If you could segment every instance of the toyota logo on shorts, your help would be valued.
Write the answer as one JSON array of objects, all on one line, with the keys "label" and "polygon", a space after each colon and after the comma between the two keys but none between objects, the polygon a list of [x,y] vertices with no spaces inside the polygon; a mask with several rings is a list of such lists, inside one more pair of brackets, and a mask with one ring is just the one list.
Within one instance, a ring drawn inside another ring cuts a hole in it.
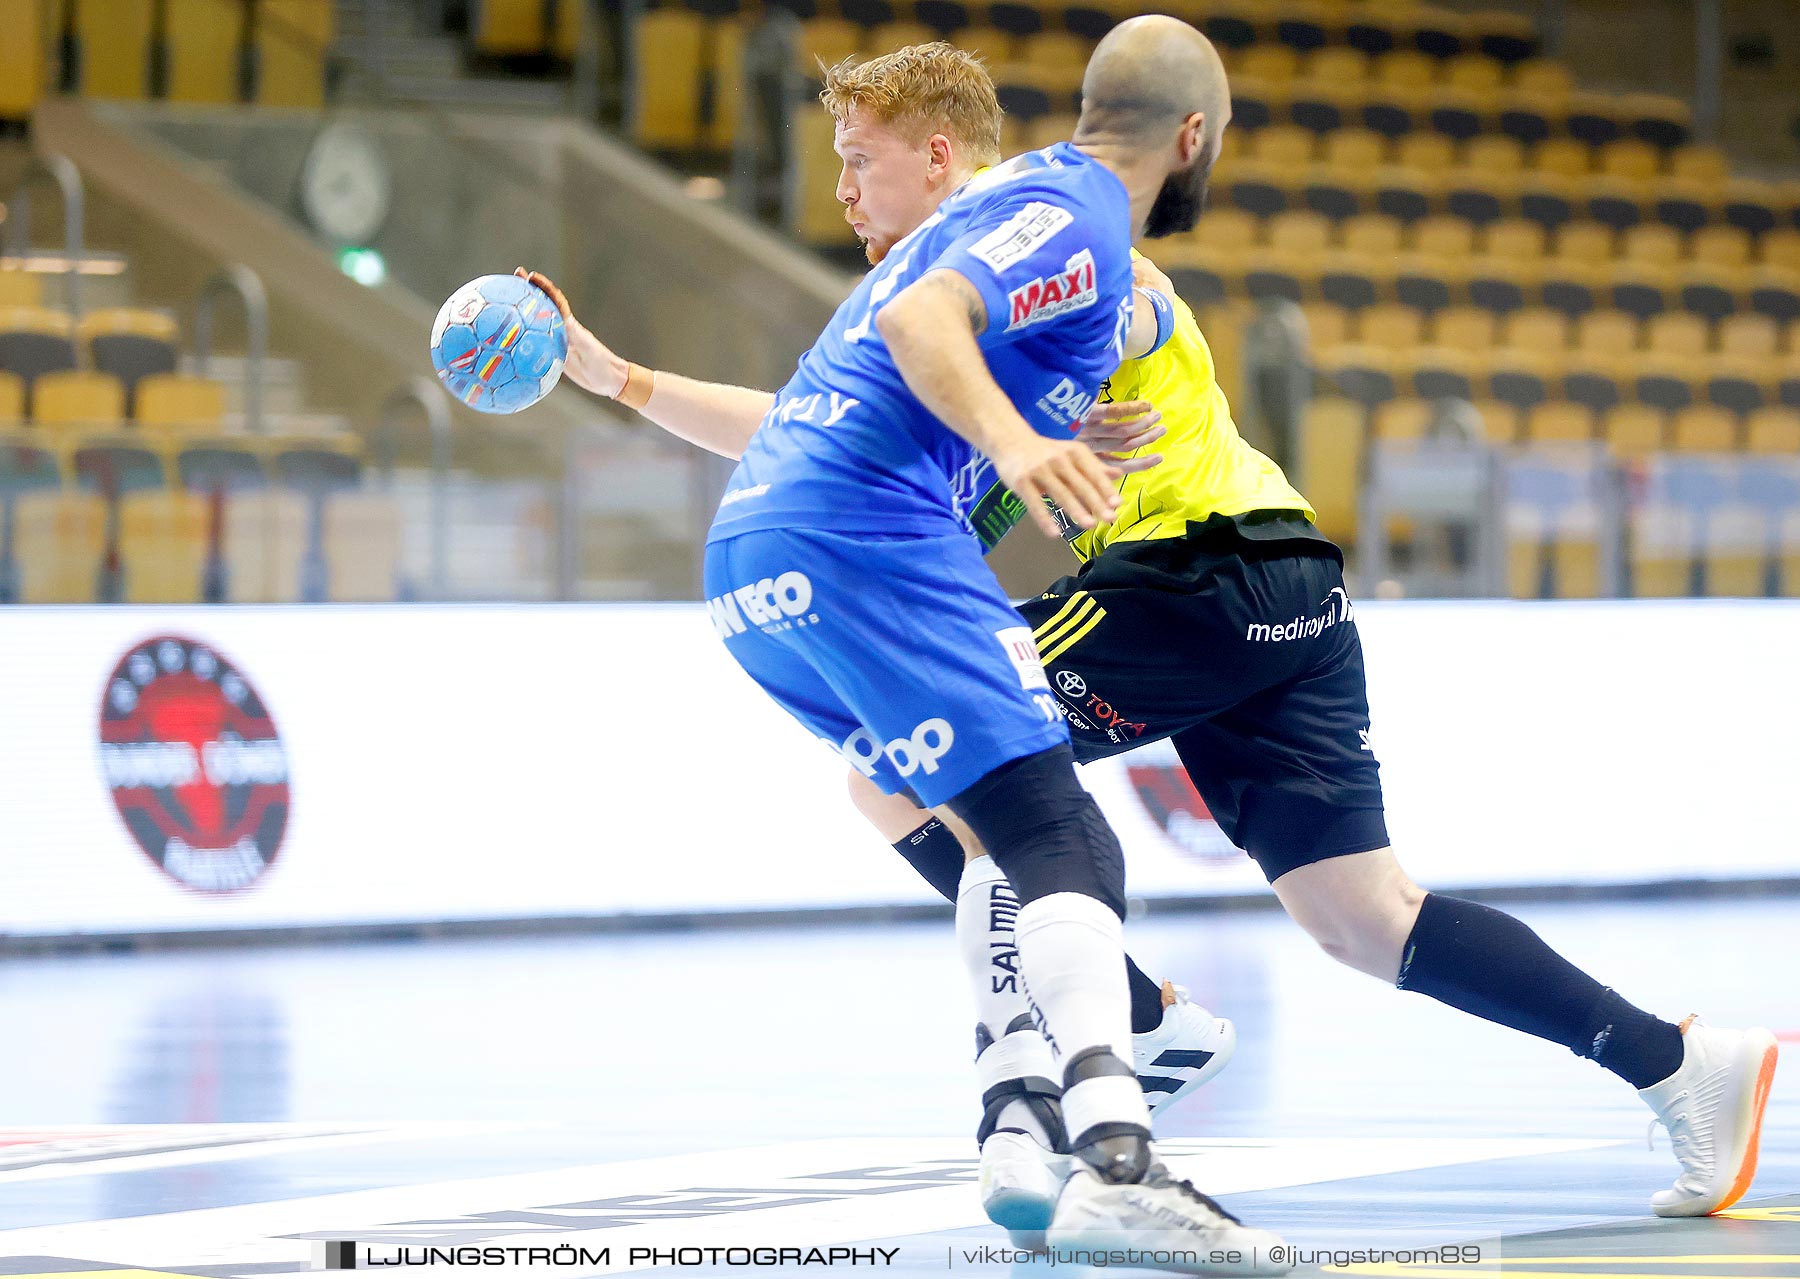
[{"label": "toyota logo on shorts", "polygon": [[1083,677],[1071,670],[1064,670],[1057,673],[1055,679],[1059,691],[1071,697],[1078,698],[1085,696],[1087,692],[1087,686]]},{"label": "toyota logo on shorts", "polygon": [[100,752],[104,778],[122,820],[144,854],[164,872],[188,889],[204,893],[232,893],[252,886],[280,852],[291,802],[285,750],[265,702],[235,665],[211,647],[189,638],[165,635],[141,641],[120,660],[107,681],[100,710]]}]

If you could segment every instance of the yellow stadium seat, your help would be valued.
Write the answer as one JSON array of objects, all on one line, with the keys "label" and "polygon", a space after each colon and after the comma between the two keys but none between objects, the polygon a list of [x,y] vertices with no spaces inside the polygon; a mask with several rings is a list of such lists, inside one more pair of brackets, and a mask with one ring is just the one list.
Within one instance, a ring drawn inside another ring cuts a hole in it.
[{"label": "yellow stadium seat", "polygon": [[168,61],[167,98],[180,102],[225,103],[238,101],[238,62],[246,9],[240,5],[221,5],[215,0],[164,0],[164,35]]},{"label": "yellow stadium seat", "polygon": [[1500,134],[1480,134],[1465,143],[1463,155],[1464,166],[1485,177],[1507,174],[1521,173],[1527,168],[1524,147],[1516,139]]},{"label": "yellow stadium seat", "polygon": [[1688,246],[1691,258],[1698,263],[1736,269],[1748,266],[1751,258],[1751,242],[1749,236],[1739,228],[1723,225],[1715,225],[1700,228],[1691,235]]},{"label": "yellow stadium seat", "polygon": [[232,493],[223,502],[222,547],[228,600],[238,603],[287,603],[301,600],[301,568],[307,544],[308,510],[306,500],[297,493],[275,490]]},{"label": "yellow stadium seat", "polygon": [[545,7],[541,0],[476,0],[471,35],[474,47],[482,53],[499,56],[535,54],[545,51],[548,45],[548,33],[544,24]]},{"label": "yellow stadium seat", "polygon": [[1599,152],[1599,170],[1603,175],[1634,181],[1649,181],[1659,174],[1661,154],[1653,145],[1637,139],[1623,139],[1604,145]]},{"label": "yellow stadium seat", "polygon": [[263,105],[314,108],[323,106],[325,59],[334,34],[335,0],[258,0],[256,30],[257,77],[256,100]]},{"label": "yellow stadium seat", "polygon": [[125,388],[119,380],[106,374],[78,370],[45,373],[35,380],[32,399],[32,419],[41,425],[56,426],[71,424],[115,424],[125,417]]},{"label": "yellow stadium seat", "polygon": [[1692,516],[1681,508],[1647,504],[1633,511],[1629,520],[1629,556],[1633,595],[1648,598],[1682,597],[1692,593],[1692,569],[1695,561],[1696,533]]},{"label": "yellow stadium seat", "polygon": [[1565,64],[1547,59],[1538,58],[1524,61],[1514,66],[1511,77],[1511,88],[1557,114],[1566,113],[1574,87],[1574,77]]},{"label": "yellow stadium seat", "polygon": [[1372,69],[1374,82],[1385,87],[1407,90],[1431,90],[1436,83],[1437,61],[1429,55],[1411,49],[1398,49],[1374,57]]},{"label": "yellow stadium seat", "polygon": [[1546,354],[1559,355],[1569,351],[1571,344],[1568,318],[1564,313],[1545,307],[1527,307],[1513,313],[1505,320],[1503,343],[1507,346]]},{"label": "yellow stadium seat", "polygon": [[1436,410],[1433,404],[1425,400],[1412,397],[1404,397],[1385,402],[1377,407],[1373,416],[1373,435],[1376,440],[1387,443],[1407,443],[1422,440],[1428,433],[1436,417]]},{"label": "yellow stadium seat", "polygon": [[175,374],[160,374],[144,378],[137,387],[136,418],[140,425],[149,427],[218,428],[225,411],[225,390],[222,384],[211,379]]},{"label": "yellow stadium seat", "polygon": [[1466,220],[1449,215],[1432,215],[1419,220],[1412,228],[1412,248],[1418,253],[1447,258],[1466,258],[1474,253],[1474,226]]},{"label": "yellow stadium seat", "polygon": [[704,58],[708,88],[704,96],[709,108],[704,130],[704,145],[713,151],[728,152],[733,147],[740,124],[740,117],[750,100],[743,83],[743,43],[746,25],[739,18],[729,18],[712,21],[708,27],[708,40]]},{"label": "yellow stadium seat", "polygon": [[1615,234],[1611,228],[1594,221],[1576,221],[1565,224],[1556,232],[1555,257],[1586,262],[1602,262],[1612,259],[1615,251]]},{"label": "yellow stadium seat", "polygon": [[1386,214],[1372,213],[1357,215],[1345,220],[1342,229],[1342,247],[1348,253],[1375,258],[1391,257],[1402,252],[1404,231],[1403,224]]},{"label": "yellow stadium seat", "polygon": [[1576,346],[1581,352],[1610,357],[1623,357],[1632,354],[1638,347],[1640,332],[1637,320],[1628,313],[1614,310],[1595,310],[1578,317],[1575,327]]},{"label": "yellow stadium seat", "polygon": [[1641,459],[1662,450],[1665,418],[1656,410],[1640,404],[1626,403],[1608,412],[1603,423],[1604,436],[1613,453],[1621,459]]},{"label": "yellow stadium seat", "polygon": [[1758,262],[1763,265],[1781,268],[1791,271],[1800,272],[1800,229],[1778,227],[1763,233],[1758,242]]},{"label": "yellow stadium seat", "polygon": [[[708,33],[705,20],[698,14],[676,8],[643,12],[630,36],[636,72],[632,78],[631,135],[636,143],[647,148],[692,149],[700,143],[701,78]],[[536,0],[524,0],[537,9]]]},{"label": "yellow stadium seat", "polygon": [[1028,148],[1034,150],[1044,148],[1073,137],[1078,117],[1071,113],[1052,113],[1034,121],[1027,127]]},{"label": "yellow stadium seat", "polygon": [[1745,428],[1745,452],[1763,455],[1800,455],[1800,410],[1785,406],[1769,406],[1754,412],[1747,417]]},{"label": "yellow stadium seat", "polygon": [[552,53],[567,62],[573,61],[580,46],[585,23],[589,20],[585,17],[588,6],[583,0],[557,0],[555,10],[551,17],[550,42],[549,46]]},{"label": "yellow stadium seat", "polygon": [[105,551],[106,505],[97,495],[83,492],[54,490],[21,494],[14,502],[15,553],[20,571],[20,601],[26,604],[94,602],[101,563]]},{"label": "yellow stadium seat", "polygon": [[1301,304],[1301,310],[1307,324],[1308,342],[1309,349],[1314,351],[1341,345],[1349,340],[1351,325],[1350,313],[1342,308],[1326,302],[1309,302]]},{"label": "yellow stadium seat", "polygon": [[207,499],[185,491],[158,489],[125,494],[119,501],[120,554],[126,603],[198,603],[202,598],[210,512]]},{"label": "yellow stadium seat", "polygon": [[1302,167],[1311,164],[1314,148],[1314,135],[1308,130],[1292,125],[1271,125],[1256,132],[1251,158],[1263,163],[1284,166]]},{"label": "yellow stadium seat", "polygon": [[1234,79],[1238,76],[1274,83],[1284,83],[1296,79],[1299,73],[1299,55],[1287,45],[1258,43],[1231,56],[1230,70]]},{"label": "yellow stadium seat", "polygon": [[1779,344],[1779,326],[1770,317],[1748,312],[1740,312],[1723,318],[1718,325],[1718,345],[1722,354],[1753,359],[1772,360],[1776,355]]},{"label": "yellow stadium seat", "polygon": [[1304,67],[1305,77],[1311,81],[1339,85],[1359,84],[1369,79],[1370,65],[1368,55],[1359,50],[1341,45],[1329,45],[1314,50],[1306,56]]},{"label": "yellow stadium seat", "polygon": [[153,11],[152,0],[110,0],[105,4],[79,4],[75,10],[75,37],[80,69],[79,90],[89,96],[105,98],[144,98],[147,94]]},{"label": "yellow stadium seat", "polygon": [[1381,303],[1367,308],[1361,313],[1358,329],[1360,343],[1383,350],[1397,352],[1408,351],[1422,344],[1424,336],[1424,318],[1420,312],[1411,307],[1396,303]]},{"label": "yellow stadium seat", "polygon": [[1536,444],[1586,443],[1594,439],[1595,425],[1593,412],[1584,406],[1565,401],[1553,401],[1533,408],[1526,418],[1525,437],[1528,442]]},{"label": "yellow stadium seat", "polygon": [[1442,83],[1447,87],[1489,98],[1499,93],[1505,82],[1504,66],[1496,60],[1480,54],[1461,54],[1445,59],[1442,69]]},{"label": "yellow stadium seat", "polygon": [[1482,438],[1487,443],[1498,446],[1511,445],[1517,438],[1520,414],[1512,405],[1489,398],[1477,397],[1470,402],[1481,422]]},{"label": "yellow stadium seat", "polygon": [[1543,172],[1577,178],[1585,178],[1591,175],[1591,152],[1586,144],[1568,137],[1551,137],[1538,144],[1532,155],[1532,167]]},{"label": "yellow stadium seat", "polygon": [[26,390],[23,379],[8,371],[0,370],[0,427],[16,426],[25,420]]},{"label": "yellow stadium seat", "polygon": [[949,41],[954,47],[977,55],[990,65],[1012,61],[1017,55],[1018,50],[1016,38],[1001,29],[983,25],[973,25],[954,31],[949,37]]},{"label": "yellow stadium seat", "polygon": [[1626,229],[1620,239],[1621,255],[1629,260],[1645,262],[1661,266],[1672,266],[1682,259],[1683,244],[1681,234],[1672,227],[1659,223],[1646,223]]},{"label": "yellow stadium seat", "polygon": [[1723,152],[1713,147],[1689,145],[1676,148],[1669,157],[1669,172],[1672,177],[1723,186],[1730,178],[1730,162]]},{"label": "yellow stadium seat", "polygon": [[1202,216],[1192,234],[1192,239],[1206,247],[1209,251],[1228,252],[1247,250],[1259,242],[1261,233],[1261,222],[1255,216],[1239,209],[1214,206]]},{"label": "yellow stadium seat", "polygon": [[1769,544],[1767,519],[1763,512],[1753,507],[1727,505],[1711,512],[1707,521],[1702,547],[1704,594],[1714,597],[1759,598],[1766,595]]},{"label": "yellow stadium seat", "polygon": [[403,526],[399,510],[391,498],[377,493],[349,492],[332,496],[324,506],[324,542],[329,598],[339,602],[377,602],[395,599],[399,579]]},{"label": "yellow stadium seat", "polygon": [[148,375],[173,372],[177,365],[178,329],[174,318],[166,312],[135,308],[110,308],[85,313],[77,326],[77,337],[87,350],[91,367],[119,378],[126,386],[128,412],[134,400],[136,384]]},{"label": "yellow stadium seat", "polygon": [[1325,397],[1309,402],[1301,423],[1297,481],[1316,511],[1320,529],[1336,541],[1354,543],[1357,531],[1357,503],[1364,444],[1364,414],[1361,407],[1348,399]]},{"label": "yellow stadium seat", "polygon": [[1023,60],[1038,66],[1084,69],[1092,48],[1089,42],[1074,34],[1066,31],[1045,30],[1025,38],[1020,51]]},{"label": "yellow stadium seat", "polygon": [[1514,599],[1536,599],[1543,597],[1544,557],[1547,532],[1544,512],[1533,506],[1514,504],[1506,509],[1503,529],[1506,554],[1507,595]]},{"label": "yellow stadium seat", "polygon": [[923,24],[911,21],[897,21],[878,25],[871,28],[865,41],[864,52],[871,57],[895,51],[903,47],[936,41],[941,38],[935,30]]},{"label": "yellow stadium seat", "polygon": [[1719,453],[1736,451],[1738,428],[1736,417],[1727,410],[1711,405],[1696,405],[1675,414],[1670,430],[1670,448],[1678,452],[1696,452]]},{"label": "yellow stadium seat", "polygon": [[1387,141],[1379,134],[1364,128],[1344,128],[1328,132],[1324,138],[1323,161],[1327,168],[1337,169],[1366,170],[1378,167],[1386,161]]},{"label": "yellow stadium seat", "polygon": [[1465,351],[1488,351],[1496,344],[1496,321],[1493,313],[1483,308],[1465,305],[1447,307],[1436,313],[1432,326],[1432,341],[1437,345]]},{"label": "yellow stadium seat", "polygon": [[43,279],[40,275],[9,267],[0,266],[0,309],[15,308],[40,309],[43,302]]},{"label": "yellow stadium seat", "polygon": [[1585,519],[1564,521],[1565,527],[1557,529],[1550,546],[1550,559],[1554,598],[1563,599],[1597,598],[1602,594],[1600,541],[1596,523],[1591,516]]},{"label": "yellow stadium seat", "polygon": [[817,17],[804,23],[800,30],[796,50],[801,70],[814,75],[819,62],[830,68],[857,55],[863,33],[862,28],[846,19],[834,17]]},{"label": "yellow stadium seat", "polygon": [[1706,353],[1709,339],[1708,327],[1702,318],[1685,312],[1667,312],[1649,318],[1644,327],[1646,350],[1656,354],[1697,359]]},{"label": "yellow stadium seat", "polygon": [[1455,150],[1453,142],[1447,137],[1434,133],[1414,132],[1400,139],[1395,151],[1394,161],[1397,167],[1424,171],[1439,174],[1453,167],[1455,162]]},{"label": "yellow stadium seat", "polygon": [[1306,254],[1324,254],[1330,246],[1332,225],[1323,215],[1308,211],[1292,211],[1278,214],[1269,221],[1268,242],[1271,249],[1279,253]]},{"label": "yellow stadium seat", "polygon": [[0,30],[5,31],[5,39],[0,41],[0,120],[24,120],[30,116],[46,83],[48,71],[45,64],[46,34],[42,27],[43,7],[39,0],[0,0]]}]

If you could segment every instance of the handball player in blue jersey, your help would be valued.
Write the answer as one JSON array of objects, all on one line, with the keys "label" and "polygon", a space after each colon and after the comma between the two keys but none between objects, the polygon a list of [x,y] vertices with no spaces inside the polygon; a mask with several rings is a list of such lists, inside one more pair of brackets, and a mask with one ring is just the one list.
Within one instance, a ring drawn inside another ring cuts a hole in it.
[{"label": "handball player in blue jersey", "polygon": [[[1131,242],[1192,227],[1228,108],[1218,56],[1202,35],[1177,20],[1156,15],[1123,22],[1098,45],[1083,82],[1084,112],[1074,141],[1012,160],[968,182],[880,257],[769,407],[725,493],[708,539],[705,588],[713,621],[736,660],[776,701],[886,791],[909,791],[991,855],[1018,894],[1018,963],[1041,1022],[998,1027],[987,1057],[1020,1058],[995,1087],[1024,1099],[1057,1098],[1074,1169],[1048,1222],[1051,1242],[1174,1250],[1166,1267],[1206,1273],[1284,1273],[1273,1235],[1246,1227],[1157,1163],[1149,1142],[1149,1116],[1130,1064],[1131,1030],[1122,945],[1123,859],[1117,840],[1076,778],[1066,730],[1026,627],[983,562],[971,508],[999,479],[1047,534],[1058,535],[1057,514],[1087,528],[1117,513],[1116,472],[1072,436],[1101,383],[1118,365],[1132,317]],[[616,398],[635,407],[649,397],[648,375],[632,365]]]}]

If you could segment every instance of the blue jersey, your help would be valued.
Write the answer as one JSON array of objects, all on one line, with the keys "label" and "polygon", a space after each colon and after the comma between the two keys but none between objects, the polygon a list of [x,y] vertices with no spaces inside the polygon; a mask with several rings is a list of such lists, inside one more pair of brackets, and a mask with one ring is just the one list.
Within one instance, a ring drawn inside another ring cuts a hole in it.
[{"label": "blue jersey", "polygon": [[873,321],[882,303],[933,269],[949,268],[968,278],[984,298],[988,320],[979,342],[994,379],[1037,433],[1054,438],[1072,438],[1102,382],[1118,367],[1132,303],[1128,193],[1113,174],[1065,142],[1014,159],[973,179],[887,254],[841,307],[776,399],[729,482],[708,538],[712,542],[757,529],[805,527],[843,531],[938,535],[960,528],[970,533],[984,516],[976,504],[997,488],[992,462],[934,417],[906,387]]}]

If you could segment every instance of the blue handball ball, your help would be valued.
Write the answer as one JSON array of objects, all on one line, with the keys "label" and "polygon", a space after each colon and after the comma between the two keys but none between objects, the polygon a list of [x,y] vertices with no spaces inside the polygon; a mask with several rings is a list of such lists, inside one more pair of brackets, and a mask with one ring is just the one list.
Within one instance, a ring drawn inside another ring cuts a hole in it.
[{"label": "blue handball ball", "polygon": [[456,397],[478,411],[496,414],[517,413],[538,401],[556,385],[566,360],[568,344],[561,313],[549,295],[526,280],[512,275],[486,275],[457,289],[439,311],[431,334],[430,354],[438,376]]}]

